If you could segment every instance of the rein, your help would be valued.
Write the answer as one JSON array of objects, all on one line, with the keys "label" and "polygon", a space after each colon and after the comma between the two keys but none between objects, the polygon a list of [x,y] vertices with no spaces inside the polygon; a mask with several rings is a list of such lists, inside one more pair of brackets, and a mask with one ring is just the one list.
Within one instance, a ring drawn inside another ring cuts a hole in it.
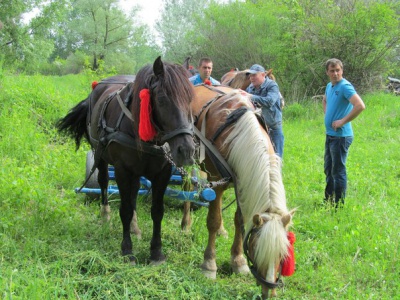
[{"label": "rein", "polygon": [[248,265],[253,275],[260,283],[268,288],[273,289],[279,287],[283,285],[283,283],[280,278],[281,274],[282,266],[282,260],[280,263],[279,270],[279,274],[275,282],[271,282],[266,280],[263,278],[258,274],[256,265],[251,258],[248,252],[248,243],[251,235],[257,233],[258,229],[257,229],[253,227],[247,234],[243,242],[243,250],[248,262]]}]

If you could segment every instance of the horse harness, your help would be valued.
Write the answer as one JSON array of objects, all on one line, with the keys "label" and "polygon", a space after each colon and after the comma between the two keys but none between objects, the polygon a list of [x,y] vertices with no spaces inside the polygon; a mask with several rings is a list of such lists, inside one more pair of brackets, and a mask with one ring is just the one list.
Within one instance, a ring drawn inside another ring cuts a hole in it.
[{"label": "horse harness", "polygon": [[[101,130],[99,136],[100,136],[99,140],[94,139],[90,133],[90,125],[88,122],[88,135],[93,144],[97,144],[97,146],[94,150],[94,163],[90,173],[86,181],[81,188],[82,189],[95,171],[101,156],[110,143],[115,142],[134,149],[140,149],[140,151],[154,155],[163,156],[183,174],[187,172],[184,169],[176,166],[173,162],[169,146],[166,142],[169,139],[180,134],[189,134],[193,136],[193,132],[192,128],[185,128],[181,127],[166,133],[162,131],[152,118],[152,124],[158,132],[163,134],[160,139],[154,143],[143,142],[121,131],[120,128],[122,121],[125,116],[133,123],[135,123],[133,116],[129,109],[131,103],[133,91],[132,85],[133,81],[128,82],[111,82],[114,84],[124,84],[124,86],[117,91],[109,94],[102,106],[97,126]],[[108,126],[105,117],[105,113],[109,104],[114,99],[116,99],[121,109],[121,111],[116,124],[115,127]],[[153,83],[151,79],[150,84],[150,94],[157,87],[157,83]],[[92,94],[89,95],[89,120],[92,113],[91,108],[91,100]],[[125,89],[127,92],[123,100],[121,94]],[[110,84],[110,82],[102,81],[97,84]],[[169,97],[164,94],[159,97]]]},{"label": "horse harness", "polygon": [[[236,176],[224,159],[215,148],[214,143],[215,141],[225,129],[237,122],[249,109],[248,107],[241,107],[229,114],[224,124],[221,125],[216,131],[210,141],[204,137],[207,112],[211,105],[213,103],[227,94],[212,86],[203,85],[211,90],[218,92],[217,96],[206,103],[195,118],[195,125],[203,113],[205,114],[202,123],[202,131],[198,132],[197,126],[194,126],[196,136],[198,136],[205,145],[208,151],[209,156],[216,167],[223,177],[233,181],[234,185],[236,199],[234,199],[228,206],[229,207],[236,200],[238,210],[240,211],[239,199],[236,187]],[[248,252],[248,245],[251,235],[257,233],[258,229],[253,227],[246,235],[243,242],[243,249],[251,272],[260,284],[272,289],[282,286],[283,284],[281,279],[282,261],[280,263],[279,270],[279,274],[275,282],[267,281],[258,274],[256,265],[251,258]],[[259,122],[268,133],[268,131],[265,122],[260,113],[255,113],[256,116]],[[242,233],[244,234],[245,230],[242,223]]]},{"label": "horse harness", "polygon": [[243,242],[243,250],[245,255],[247,259],[248,265],[253,276],[259,281],[259,283],[267,287],[268,288],[272,289],[283,286],[283,282],[280,277],[281,277],[281,273],[283,261],[280,262],[279,269],[278,277],[276,278],[275,282],[271,282],[266,280],[259,275],[257,271],[257,267],[256,265],[251,258],[248,252],[249,250],[249,242],[250,238],[253,234],[257,234],[257,233],[259,229],[254,227],[246,234],[246,235]]}]

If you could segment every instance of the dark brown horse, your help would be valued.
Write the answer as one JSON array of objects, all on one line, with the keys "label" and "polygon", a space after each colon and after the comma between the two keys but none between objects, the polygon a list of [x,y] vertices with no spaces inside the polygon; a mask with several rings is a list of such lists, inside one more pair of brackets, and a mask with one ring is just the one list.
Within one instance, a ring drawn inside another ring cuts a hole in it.
[{"label": "dark brown horse", "polygon": [[[201,164],[202,168],[208,175],[208,181],[218,182],[224,177],[231,177],[234,184],[237,198],[237,210],[235,214],[235,232],[234,239],[231,249],[231,265],[234,273],[246,273],[250,272],[243,250],[244,244],[251,267],[251,271],[261,285],[263,298],[276,294],[276,275],[281,262],[288,254],[288,247],[289,243],[287,233],[294,211],[289,211],[286,206],[286,200],[281,171],[281,159],[275,154],[265,127],[260,121],[248,97],[242,96],[239,90],[221,86],[195,86],[196,95],[191,105],[196,122],[196,127],[211,145],[213,150],[207,149],[205,159]],[[216,254],[216,238],[222,226],[222,196],[228,184],[215,186],[216,199],[210,203],[208,210],[207,225],[209,233],[208,243],[204,253],[204,260],[201,267],[206,277],[215,278],[217,273]],[[190,211],[186,209],[183,220],[190,223]],[[227,164],[220,167],[221,160]]]},{"label": "dark brown horse", "polygon": [[187,72],[182,66],[163,62],[160,57],[155,60],[154,64],[143,67],[136,76],[116,76],[105,79],[95,86],[91,94],[77,105],[62,119],[58,123],[59,132],[65,132],[75,139],[77,148],[79,148],[82,137],[86,138],[94,151],[95,166],[98,170],[98,180],[101,190],[102,203],[105,211],[109,210],[107,197],[108,177],[108,164],[113,165],[115,169],[115,176],[120,194],[121,202],[119,210],[123,228],[121,249],[122,255],[127,256],[132,263],[137,262],[132,253],[132,243],[130,235],[130,223],[136,211],[136,199],[140,185],[140,177],[145,176],[152,183],[152,198],[151,215],[153,222],[153,234],[150,247],[150,262],[156,264],[166,261],[162,251],[161,232],[161,224],[164,212],[163,197],[171,176],[172,162],[178,167],[195,163],[193,157],[195,148],[190,103],[194,96],[193,87],[189,81]]}]

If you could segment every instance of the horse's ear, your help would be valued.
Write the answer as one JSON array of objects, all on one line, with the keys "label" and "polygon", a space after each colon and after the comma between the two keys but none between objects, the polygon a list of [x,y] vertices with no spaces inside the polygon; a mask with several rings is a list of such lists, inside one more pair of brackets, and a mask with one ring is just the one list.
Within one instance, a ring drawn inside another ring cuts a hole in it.
[{"label": "horse's ear", "polygon": [[163,76],[164,74],[164,66],[162,60],[161,61],[161,56],[158,56],[153,65],[153,71],[156,76]]},{"label": "horse's ear", "polygon": [[253,217],[253,223],[255,227],[259,227],[263,225],[263,223],[264,223],[262,218],[261,218],[260,214],[255,214]]},{"label": "horse's ear", "polygon": [[281,218],[281,220],[284,227],[285,227],[290,223],[292,216],[290,213],[285,215]]},{"label": "horse's ear", "polygon": [[275,81],[275,76],[272,74],[273,70],[272,68],[268,70],[266,74],[266,76],[270,79]]},{"label": "horse's ear", "polygon": [[191,56],[187,57],[182,65],[184,68],[184,69],[189,70],[190,66],[189,64],[191,57],[189,57]]},{"label": "horse's ear", "polygon": [[294,210],[291,210],[288,214],[284,215],[281,219],[283,226],[286,227],[291,221],[295,213],[296,209],[292,209]]}]

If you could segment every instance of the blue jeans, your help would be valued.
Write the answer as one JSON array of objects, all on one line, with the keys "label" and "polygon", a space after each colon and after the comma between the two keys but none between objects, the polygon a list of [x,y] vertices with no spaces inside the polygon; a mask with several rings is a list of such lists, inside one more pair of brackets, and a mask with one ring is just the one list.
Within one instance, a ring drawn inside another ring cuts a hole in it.
[{"label": "blue jeans", "polygon": [[273,129],[269,128],[268,133],[270,137],[272,143],[274,147],[275,152],[282,158],[283,158],[284,138],[282,127],[280,126],[279,128]]},{"label": "blue jeans", "polygon": [[344,205],[344,199],[346,194],[347,184],[346,162],[350,145],[352,144],[353,138],[352,136],[348,137],[336,137],[327,135],[325,145],[324,166],[324,170],[326,177],[325,200],[334,200],[337,207],[340,203]]}]

